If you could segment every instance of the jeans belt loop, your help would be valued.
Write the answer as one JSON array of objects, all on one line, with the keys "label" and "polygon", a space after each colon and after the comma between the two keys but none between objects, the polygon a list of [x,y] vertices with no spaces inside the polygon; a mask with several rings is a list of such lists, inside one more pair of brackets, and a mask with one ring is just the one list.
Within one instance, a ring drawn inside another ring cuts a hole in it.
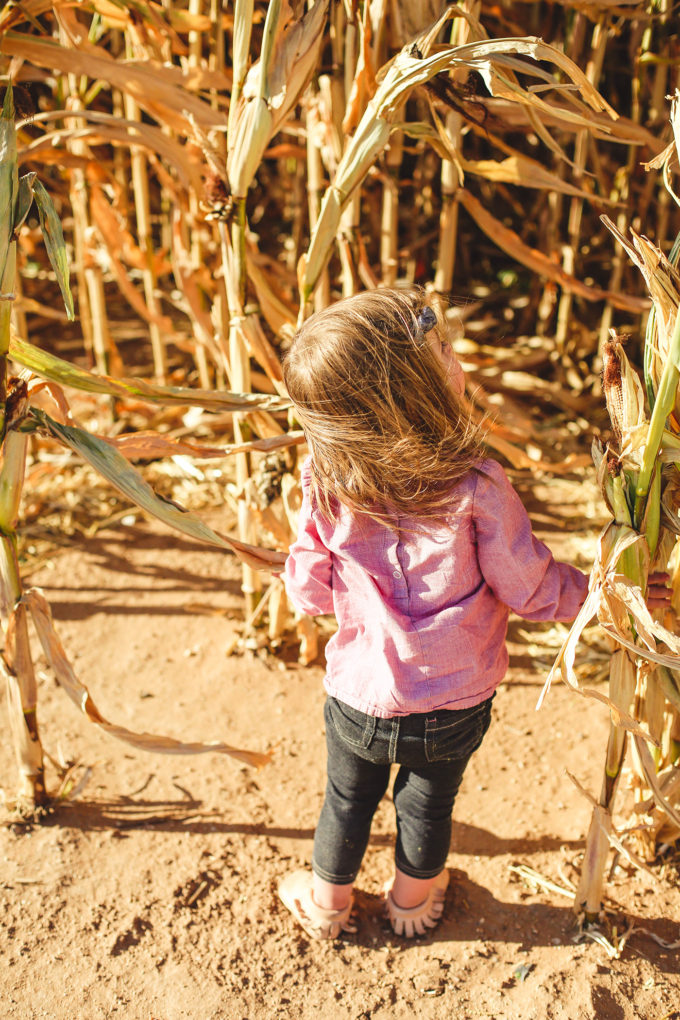
[{"label": "jeans belt loop", "polygon": [[400,732],[400,725],[401,721],[400,717],[396,717],[391,720],[389,749],[388,754],[391,763],[395,763],[397,754],[399,736]]}]

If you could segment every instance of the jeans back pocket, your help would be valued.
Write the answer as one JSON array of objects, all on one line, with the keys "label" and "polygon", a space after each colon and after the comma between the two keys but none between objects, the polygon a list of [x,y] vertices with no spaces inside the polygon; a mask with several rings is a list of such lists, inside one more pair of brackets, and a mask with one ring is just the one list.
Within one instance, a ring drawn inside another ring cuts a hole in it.
[{"label": "jeans back pocket", "polygon": [[324,711],[326,726],[333,728],[340,739],[353,747],[364,749],[368,748],[374,736],[377,721],[375,717],[366,714],[330,696],[326,700]]},{"label": "jeans back pocket", "polygon": [[458,759],[468,759],[480,746],[490,723],[491,698],[479,705],[460,710],[442,710],[426,720],[425,729],[425,754],[428,762]]}]

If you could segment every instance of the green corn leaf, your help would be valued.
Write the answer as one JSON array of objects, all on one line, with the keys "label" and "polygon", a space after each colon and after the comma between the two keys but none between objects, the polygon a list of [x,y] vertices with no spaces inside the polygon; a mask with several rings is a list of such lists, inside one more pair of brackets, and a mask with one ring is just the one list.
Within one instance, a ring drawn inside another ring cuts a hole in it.
[{"label": "green corn leaf", "polygon": [[269,102],[269,79],[271,71],[271,64],[274,52],[274,44],[281,12],[281,0],[270,0],[267,11],[263,35],[260,63],[260,73],[257,97],[265,102]]},{"label": "green corn leaf", "polygon": [[5,93],[0,122],[0,279],[2,279],[7,255],[14,230],[14,213],[18,188],[16,132],[14,121],[14,106],[12,88],[8,87]]},{"label": "green corn leaf", "polygon": [[46,352],[13,335],[10,342],[9,353],[12,360],[40,376],[65,386],[93,393],[127,398],[131,397],[155,403],[195,406],[214,411],[229,412],[245,412],[258,409],[273,411],[286,410],[290,405],[290,401],[277,396],[206,391],[179,387],[162,387],[139,379],[117,379],[104,375],[96,375]]},{"label": "green corn leaf", "polygon": [[39,214],[40,224],[50,262],[55,272],[61,291],[69,320],[73,320],[75,316],[72,296],[69,283],[69,269],[65,243],[62,230],[61,224],[51,199],[41,182],[36,179],[33,184],[33,192]]},{"label": "green corn leaf", "polygon": [[659,384],[649,426],[647,440],[644,450],[642,463],[637,484],[635,503],[635,527],[640,528],[658,451],[661,444],[667,419],[674,407],[680,374],[680,312],[678,312],[670,342],[667,360],[664,367]]},{"label": "green corn leaf", "polygon": [[60,424],[38,409],[30,408],[30,417],[43,429],[80,455],[122,494],[139,507],[164,523],[196,540],[234,552],[257,569],[270,570],[281,570],[285,559],[285,554],[227,539],[215,532],[199,518],[190,512],[156,494],[135,468],[112,446],[105,441],[81,429]]},{"label": "green corn leaf", "polygon": [[36,175],[33,171],[22,176],[19,180],[18,194],[13,223],[14,232],[18,231],[21,226],[24,222],[33,203],[34,195],[34,187]]},{"label": "green corn leaf", "polygon": [[[6,250],[0,266],[0,357],[5,358],[11,341],[11,311],[16,275],[16,243],[10,243]],[[0,414],[0,420],[2,420],[3,410]]]}]

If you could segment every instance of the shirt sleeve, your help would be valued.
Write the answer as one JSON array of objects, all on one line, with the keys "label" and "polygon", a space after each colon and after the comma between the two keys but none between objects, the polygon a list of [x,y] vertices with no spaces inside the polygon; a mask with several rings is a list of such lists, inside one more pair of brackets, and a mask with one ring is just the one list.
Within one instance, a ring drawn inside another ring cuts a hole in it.
[{"label": "shirt sleeve", "polygon": [[575,567],[555,560],[547,546],[533,535],[529,516],[500,465],[492,461],[485,461],[477,475],[473,515],[477,541],[478,560],[484,579],[497,597],[524,619],[539,621],[570,621],[574,619],[586,597],[588,585],[587,576]]},{"label": "shirt sleeve", "polygon": [[310,615],[321,615],[335,612],[332,591],[332,557],[330,551],[324,546],[313,518],[309,487],[310,471],[308,461],[302,468],[301,481],[303,496],[298,525],[298,535],[295,541],[290,547],[283,574],[286,591],[296,609]]}]

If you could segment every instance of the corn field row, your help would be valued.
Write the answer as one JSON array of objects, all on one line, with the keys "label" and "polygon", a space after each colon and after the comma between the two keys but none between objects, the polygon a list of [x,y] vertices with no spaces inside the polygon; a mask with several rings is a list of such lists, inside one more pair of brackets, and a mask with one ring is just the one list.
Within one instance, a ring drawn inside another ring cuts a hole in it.
[{"label": "corn field row", "polygon": [[[198,745],[131,733],[104,720],[59,643],[44,598],[22,584],[15,539],[27,460],[48,440],[74,451],[133,503],[198,539],[235,551],[242,557],[247,628],[267,618],[269,641],[278,642],[291,615],[279,580],[262,578],[280,566],[296,526],[296,450],[303,438],[288,416],[279,360],[298,323],[311,311],[362,288],[419,283],[440,296],[466,328],[461,350],[473,368],[475,415],[493,411],[487,442],[517,469],[569,472],[584,461],[548,450],[528,417],[519,424],[507,409],[524,393],[569,413],[586,430],[602,367],[614,438],[598,455],[601,481],[614,520],[602,538],[588,601],[555,664],[571,687],[608,704],[612,720],[603,787],[595,805],[576,908],[596,917],[609,845],[638,861],[680,835],[678,644],[673,621],[652,620],[643,601],[648,570],[670,564],[680,593],[677,514],[678,276],[668,254],[680,229],[675,188],[677,124],[668,100],[677,86],[678,33],[670,2],[419,3],[377,0],[135,2],[113,0],[9,1],[0,13],[0,72],[6,85],[2,124],[0,338],[3,456],[0,472],[0,584],[5,637],[4,661],[22,796],[34,804],[46,798],[27,616],[60,683],[95,724],[131,744],[174,753],[218,750],[261,765],[267,758],[221,744]],[[129,461],[180,455],[196,460],[227,457],[233,466],[235,533],[224,537],[157,496]],[[99,427],[97,435],[75,426],[67,390],[108,398],[115,417],[139,405],[195,409],[174,432]],[[608,695],[583,690],[573,664],[578,635],[594,614],[614,643]],[[613,828],[612,807],[629,742],[634,747],[637,822],[623,835]],[[644,390],[613,333],[646,336]],[[316,656],[316,625],[297,619],[303,663]],[[193,440],[192,429],[216,430],[213,446]]]}]

